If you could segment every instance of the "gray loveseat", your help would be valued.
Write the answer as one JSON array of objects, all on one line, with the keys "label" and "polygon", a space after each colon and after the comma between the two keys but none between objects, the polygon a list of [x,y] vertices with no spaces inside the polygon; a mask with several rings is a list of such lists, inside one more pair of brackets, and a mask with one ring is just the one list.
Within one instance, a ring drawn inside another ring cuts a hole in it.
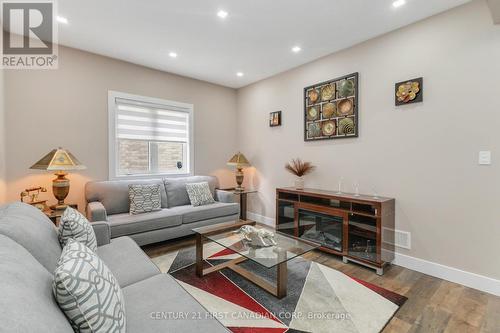
[{"label": "gray loveseat", "polygon": [[[111,238],[114,238],[127,235],[134,239],[141,246],[192,234],[191,229],[211,224],[237,220],[239,216],[239,204],[233,202],[234,198],[232,192],[218,190],[218,181],[216,177],[208,176],[194,176],[190,177],[138,180],[125,180],[90,182],[86,184],[85,193],[87,204],[87,216],[90,221],[104,221],[108,223],[111,231]],[[129,214],[128,184],[160,184],[162,211],[133,215]],[[186,183],[195,183],[204,181],[208,182],[216,203],[203,206],[193,207],[190,203],[186,188]]]},{"label": "gray loveseat", "polygon": [[[0,206],[0,332],[35,332],[68,333],[74,331],[52,295],[52,285],[53,273],[62,250],[57,237],[57,231],[53,224],[42,212],[31,206],[21,203]],[[97,222],[93,224],[98,242],[97,253],[114,274],[122,289],[125,303],[127,332],[132,333],[187,332],[229,332],[219,322],[209,316],[206,310],[198,303],[168,274],[162,274],[131,238],[122,236],[111,241],[109,225],[104,222]],[[179,313],[195,314],[197,319],[168,319],[168,315]]]}]

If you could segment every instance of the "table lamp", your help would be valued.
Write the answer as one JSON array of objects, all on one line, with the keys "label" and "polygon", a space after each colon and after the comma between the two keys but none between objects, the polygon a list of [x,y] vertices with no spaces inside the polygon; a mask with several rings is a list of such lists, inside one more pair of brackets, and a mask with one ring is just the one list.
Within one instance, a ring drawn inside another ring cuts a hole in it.
[{"label": "table lamp", "polygon": [[242,168],[246,166],[250,166],[250,163],[242,153],[239,152],[233,156],[228,162],[227,165],[234,166],[236,166],[237,171],[236,172],[236,177],[237,187],[234,189],[237,191],[243,191],[244,189],[242,186],[244,176]]},{"label": "table lamp", "polygon": [[79,162],[69,151],[60,147],[50,152],[29,168],[34,169],[51,171],[55,171],[56,178],[53,181],[53,193],[58,202],[56,205],[49,206],[51,209],[58,210],[64,209],[68,206],[64,203],[64,199],[68,196],[70,185],[70,181],[66,178],[67,172],[66,171],[87,169],[86,167]]}]

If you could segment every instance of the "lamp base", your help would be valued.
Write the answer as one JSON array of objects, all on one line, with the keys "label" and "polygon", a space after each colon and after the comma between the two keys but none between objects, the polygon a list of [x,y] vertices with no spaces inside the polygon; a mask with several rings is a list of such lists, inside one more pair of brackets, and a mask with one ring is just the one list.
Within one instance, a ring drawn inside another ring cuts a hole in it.
[{"label": "lamp base", "polygon": [[53,180],[53,191],[54,197],[58,200],[57,204],[50,206],[51,209],[56,210],[63,210],[67,208],[67,206],[64,202],[64,200],[67,196],[69,192],[70,184],[69,179],[66,178],[67,173],[61,171],[54,174],[58,177]]},{"label": "lamp base", "polygon": [[236,180],[237,186],[235,189],[235,191],[243,191],[244,189],[242,185],[244,179],[244,175],[243,172],[242,167],[237,167],[236,176]]}]

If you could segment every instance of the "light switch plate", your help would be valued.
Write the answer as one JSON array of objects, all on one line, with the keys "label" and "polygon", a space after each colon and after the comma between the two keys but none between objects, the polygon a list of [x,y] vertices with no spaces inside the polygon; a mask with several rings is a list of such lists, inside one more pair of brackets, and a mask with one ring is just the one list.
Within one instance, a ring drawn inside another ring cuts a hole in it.
[{"label": "light switch plate", "polygon": [[480,151],[479,154],[479,161],[478,161],[480,165],[491,165],[491,151]]}]

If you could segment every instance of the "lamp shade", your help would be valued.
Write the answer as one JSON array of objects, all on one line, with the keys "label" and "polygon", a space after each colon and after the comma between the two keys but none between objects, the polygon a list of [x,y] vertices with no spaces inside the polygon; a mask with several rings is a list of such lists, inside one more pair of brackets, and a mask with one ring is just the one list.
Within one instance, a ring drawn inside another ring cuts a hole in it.
[{"label": "lamp shade", "polygon": [[246,157],[241,153],[239,152],[233,156],[228,162],[227,165],[242,166],[250,166],[250,164]]},{"label": "lamp shade", "polygon": [[80,163],[72,153],[64,149],[59,147],[58,149],[54,149],[29,168],[32,169],[44,170],[55,171],[62,171],[79,170],[86,169],[86,166]]}]

